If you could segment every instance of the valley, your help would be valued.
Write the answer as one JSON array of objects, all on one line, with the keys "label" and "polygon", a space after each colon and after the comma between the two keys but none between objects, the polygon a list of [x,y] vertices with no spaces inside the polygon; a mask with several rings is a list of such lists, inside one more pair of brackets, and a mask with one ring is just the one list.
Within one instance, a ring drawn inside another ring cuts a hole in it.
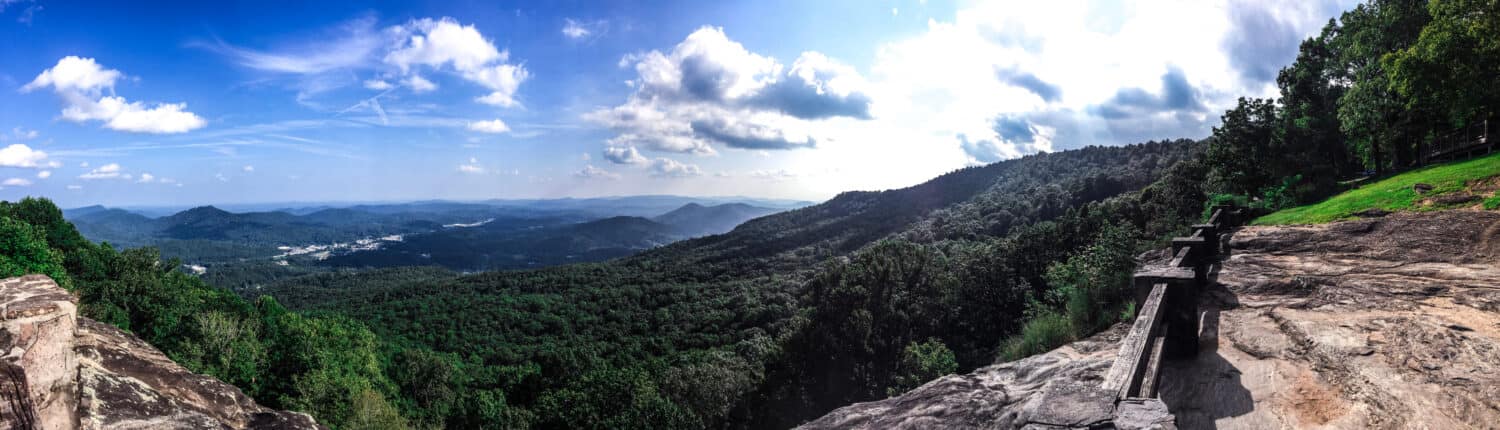
[{"label": "valley", "polygon": [[129,210],[96,206],[65,210],[64,214],[88,239],[127,247],[152,246],[161,249],[164,257],[181,259],[184,267],[229,289],[260,287],[266,281],[305,274],[344,270],[410,266],[438,266],[461,272],[531,268],[617,258],[684,239],[727,232],[744,221],[807,203],[793,202],[648,196],[576,201],[486,202],[482,203],[430,202],[374,205],[287,207],[272,211],[234,213],[211,206],[193,208],[153,218]]},{"label": "valley", "polygon": [[1264,0],[773,2],[290,2],[272,6],[239,0],[146,9],[130,2],[0,0],[0,88],[0,384],[0,429],[432,430],[1299,429],[1491,429],[1500,416],[1500,0]]}]

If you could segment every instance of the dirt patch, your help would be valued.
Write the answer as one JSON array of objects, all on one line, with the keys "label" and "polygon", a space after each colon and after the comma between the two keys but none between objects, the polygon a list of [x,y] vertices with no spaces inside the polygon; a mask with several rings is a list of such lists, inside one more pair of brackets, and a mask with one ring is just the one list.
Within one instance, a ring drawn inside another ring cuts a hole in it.
[{"label": "dirt patch", "polygon": [[1471,193],[1482,195],[1492,195],[1498,190],[1500,190],[1500,176],[1493,177],[1477,180],[1473,180],[1466,184],[1468,189]]},{"label": "dirt patch", "polygon": [[1302,426],[1313,425],[1322,426],[1345,415],[1349,409],[1348,403],[1335,391],[1319,380],[1317,375],[1311,372],[1304,371],[1297,377],[1289,391],[1283,399],[1285,407],[1291,410],[1298,421]]}]

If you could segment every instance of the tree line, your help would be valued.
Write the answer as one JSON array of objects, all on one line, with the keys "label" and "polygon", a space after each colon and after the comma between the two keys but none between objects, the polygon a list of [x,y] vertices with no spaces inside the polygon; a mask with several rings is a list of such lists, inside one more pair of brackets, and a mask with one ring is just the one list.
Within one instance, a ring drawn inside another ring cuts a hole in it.
[{"label": "tree line", "polygon": [[1426,164],[1425,152],[1451,132],[1494,120],[1500,96],[1500,0],[1370,0],[1329,21],[1318,35],[1301,42],[1295,62],[1279,71],[1276,81],[1280,95],[1273,99],[1241,98],[1213,131],[1208,151],[1209,189],[1219,199],[1238,199],[1271,210],[1322,198],[1346,188],[1339,181],[1367,175],[1381,176]]}]

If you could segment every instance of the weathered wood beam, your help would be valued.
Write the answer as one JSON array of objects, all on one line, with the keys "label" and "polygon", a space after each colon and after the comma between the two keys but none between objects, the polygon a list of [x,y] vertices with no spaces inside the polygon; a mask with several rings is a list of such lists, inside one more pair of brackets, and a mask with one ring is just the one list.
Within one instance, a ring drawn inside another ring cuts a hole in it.
[{"label": "weathered wood beam", "polygon": [[1145,372],[1150,346],[1159,333],[1163,304],[1168,284],[1159,283],[1154,285],[1143,304],[1139,309],[1137,317],[1129,333],[1123,341],[1118,356],[1106,375],[1102,388],[1117,394],[1118,398],[1130,397],[1140,386],[1141,378]]},{"label": "weathered wood beam", "polygon": [[1191,267],[1192,265],[1189,259],[1190,253],[1190,249],[1186,248],[1173,248],[1173,258],[1169,265],[1174,268],[1182,268]]},{"label": "weathered wood beam", "polygon": [[1138,388],[1133,397],[1154,398],[1157,390],[1167,335],[1173,328],[1169,325],[1164,325],[1159,329],[1162,333],[1152,339],[1145,371]]}]

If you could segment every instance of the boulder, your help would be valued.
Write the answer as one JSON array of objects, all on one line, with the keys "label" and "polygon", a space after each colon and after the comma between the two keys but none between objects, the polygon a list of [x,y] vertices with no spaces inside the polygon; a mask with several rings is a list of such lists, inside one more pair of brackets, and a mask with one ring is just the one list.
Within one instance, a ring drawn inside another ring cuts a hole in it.
[{"label": "boulder", "polygon": [[259,405],[237,388],[212,377],[191,372],[139,338],[114,327],[77,316],[77,299],[43,275],[0,280],[0,343],[6,355],[0,357],[0,428],[82,429],[322,429],[310,415],[274,410]]}]

